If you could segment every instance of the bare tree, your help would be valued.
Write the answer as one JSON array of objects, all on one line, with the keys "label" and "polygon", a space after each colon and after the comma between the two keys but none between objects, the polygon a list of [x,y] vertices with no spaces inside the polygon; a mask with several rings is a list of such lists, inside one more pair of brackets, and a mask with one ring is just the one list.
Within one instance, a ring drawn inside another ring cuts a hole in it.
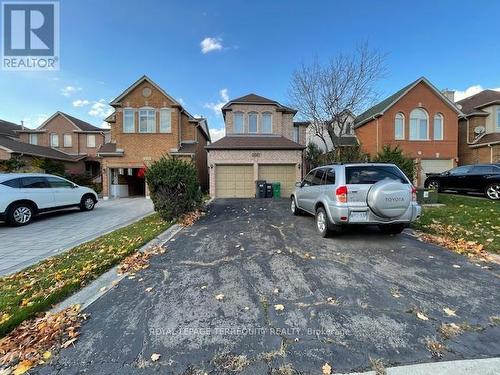
[{"label": "bare tree", "polygon": [[293,74],[289,91],[289,96],[292,103],[299,112],[301,118],[310,122],[310,131],[322,140],[327,151],[331,151],[328,146],[327,139],[331,139],[334,149],[339,146],[339,136],[344,134],[351,114],[359,113],[374,101],[377,95],[375,89],[376,82],[385,75],[385,55],[375,50],[370,49],[367,42],[356,49],[355,53],[351,55],[340,54],[330,59],[328,63],[322,64],[316,59],[312,64],[302,64]]}]

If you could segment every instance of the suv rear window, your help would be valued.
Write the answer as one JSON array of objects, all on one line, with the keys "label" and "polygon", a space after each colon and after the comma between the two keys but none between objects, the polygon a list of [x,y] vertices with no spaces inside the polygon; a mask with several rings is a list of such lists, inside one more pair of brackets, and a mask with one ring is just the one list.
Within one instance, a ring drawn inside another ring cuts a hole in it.
[{"label": "suv rear window", "polygon": [[409,183],[404,175],[400,170],[393,166],[354,166],[352,167],[346,167],[346,184],[373,184],[379,181],[386,179],[390,179],[399,181],[406,184]]},{"label": "suv rear window", "polygon": [[2,182],[2,186],[3,185],[13,188],[20,188],[20,178],[16,178]]}]

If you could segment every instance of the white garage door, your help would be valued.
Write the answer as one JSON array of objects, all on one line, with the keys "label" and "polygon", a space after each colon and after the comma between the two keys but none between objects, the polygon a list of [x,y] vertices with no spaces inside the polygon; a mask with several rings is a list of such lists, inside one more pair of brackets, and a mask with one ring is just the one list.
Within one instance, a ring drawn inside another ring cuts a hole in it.
[{"label": "white garage door", "polygon": [[281,197],[289,197],[293,190],[295,186],[296,178],[296,164],[272,165],[267,165],[259,164],[259,180],[265,180],[269,183],[276,182],[280,182],[281,186]]},{"label": "white garage door", "polygon": [[454,164],[453,159],[443,159],[427,160],[423,159],[425,160],[421,160],[421,174],[420,185],[422,186],[426,178],[426,173],[440,173],[453,168]]},{"label": "white garage door", "polygon": [[255,197],[255,185],[253,175],[253,165],[220,165],[216,167],[215,179],[216,181],[216,197],[223,198],[244,198]]}]

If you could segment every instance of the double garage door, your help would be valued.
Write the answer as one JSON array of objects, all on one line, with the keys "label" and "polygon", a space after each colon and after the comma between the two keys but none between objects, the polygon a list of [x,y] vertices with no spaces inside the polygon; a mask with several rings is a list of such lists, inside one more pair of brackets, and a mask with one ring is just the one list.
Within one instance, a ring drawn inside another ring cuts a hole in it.
[{"label": "double garage door", "polygon": [[[255,184],[253,171],[254,169],[253,165],[218,165],[216,168],[216,196],[222,198],[249,198],[255,196]],[[272,165],[260,164],[258,167],[258,179],[270,182],[281,182],[281,197],[289,196],[293,190],[296,180],[295,164],[286,164]]]},{"label": "double garage door", "polygon": [[422,187],[427,176],[425,175],[428,173],[440,173],[453,168],[454,167],[454,163],[453,159],[438,159],[430,160],[423,159],[421,162],[421,177],[419,183]]}]

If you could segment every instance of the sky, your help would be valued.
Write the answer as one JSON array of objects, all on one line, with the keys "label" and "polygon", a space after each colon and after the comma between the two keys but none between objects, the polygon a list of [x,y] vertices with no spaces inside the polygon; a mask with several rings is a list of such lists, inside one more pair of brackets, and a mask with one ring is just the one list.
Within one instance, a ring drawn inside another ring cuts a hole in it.
[{"label": "sky", "polygon": [[350,54],[364,42],[386,55],[387,75],[376,84],[382,99],[423,75],[437,87],[457,90],[458,98],[475,93],[485,88],[500,89],[500,44],[498,24],[500,1],[424,0],[416,2],[404,1],[357,1],[233,0],[229,1],[91,0],[60,0],[60,71],[0,71],[0,119],[35,127],[59,110],[99,126],[112,110],[107,104],[145,73],[193,114],[206,117],[214,139],[222,136],[224,126],[220,109],[229,99],[255,93],[289,105],[288,90],[292,73],[300,65],[317,59],[324,62],[340,53]]}]

